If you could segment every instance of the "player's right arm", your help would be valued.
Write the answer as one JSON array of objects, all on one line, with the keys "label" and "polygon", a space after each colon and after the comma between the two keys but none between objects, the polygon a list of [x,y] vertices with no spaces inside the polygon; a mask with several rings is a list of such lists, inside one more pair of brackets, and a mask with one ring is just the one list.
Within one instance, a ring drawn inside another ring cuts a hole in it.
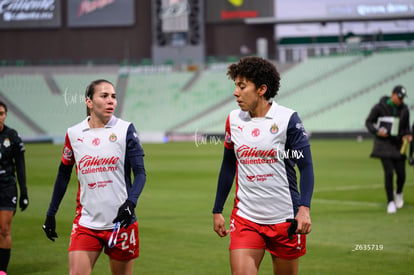
[{"label": "player's right arm", "polygon": [[71,176],[73,165],[74,164],[67,165],[62,162],[61,162],[59,167],[58,170],[57,176],[54,184],[54,188],[50,204],[47,212],[47,216],[55,216],[58,210],[60,204],[63,198],[68,186]]},{"label": "player's right arm", "polygon": [[219,236],[223,237],[228,234],[228,230],[225,229],[225,223],[222,214],[225,202],[232,187],[232,186],[236,171],[236,158],[233,150],[225,148],[224,150],[223,159],[218,181],[215,202],[213,210],[213,214],[214,230]]},{"label": "player's right arm", "polygon": [[227,235],[229,231],[225,229],[225,222],[222,213],[224,206],[225,202],[232,187],[234,179],[236,173],[237,161],[233,148],[233,144],[231,141],[231,137],[229,123],[229,117],[226,124],[226,137],[222,163],[218,180],[215,202],[213,210],[213,216],[214,230],[221,238]]},{"label": "player's right arm", "polygon": [[70,180],[73,167],[75,162],[74,160],[72,148],[69,139],[67,134],[63,151],[62,160],[59,167],[56,179],[54,184],[54,188],[52,196],[49,207],[47,211],[46,217],[45,221],[43,225],[43,229],[50,240],[54,241],[54,238],[58,238],[56,231],[55,232],[56,226],[55,216],[58,210],[60,204],[65,194]]}]

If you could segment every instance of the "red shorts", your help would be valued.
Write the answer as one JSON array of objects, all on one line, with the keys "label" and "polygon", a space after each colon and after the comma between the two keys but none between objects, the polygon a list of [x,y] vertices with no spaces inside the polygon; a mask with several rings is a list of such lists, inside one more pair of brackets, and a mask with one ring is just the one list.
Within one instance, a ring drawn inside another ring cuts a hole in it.
[{"label": "red shorts", "polygon": [[109,249],[108,242],[113,231],[114,230],[96,230],[87,228],[80,225],[75,221],[72,227],[71,240],[70,239],[69,251],[83,250],[84,251],[101,251],[104,246],[104,251],[109,257],[119,261],[126,261],[139,257],[139,252],[138,223],[136,222],[132,224],[126,229],[122,227],[120,228],[115,246]]},{"label": "red shorts", "polygon": [[231,240],[229,248],[230,250],[243,248],[254,249],[265,249],[277,257],[288,260],[294,259],[298,258],[306,253],[306,235],[296,234],[291,241],[288,237],[287,230],[291,223],[284,223],[267,225],[265,224],[257,224],[239,216],[233,211],[230,222],[230,234]]}]

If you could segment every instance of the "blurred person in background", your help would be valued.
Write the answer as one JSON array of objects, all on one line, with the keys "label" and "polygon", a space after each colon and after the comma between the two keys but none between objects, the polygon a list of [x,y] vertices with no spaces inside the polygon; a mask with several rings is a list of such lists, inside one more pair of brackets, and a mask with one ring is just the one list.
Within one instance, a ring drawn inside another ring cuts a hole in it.
[{"label": "blurred person in background", "polygon": [[[139,256],[138,224],[134,209],[146,182],[146,175],[144,165],[144,152],[133,124],[120,119],[113,115],[117,104],[116,94],[113,84],[106,80],[100,79],[90,83],[85,92],[87,111],[87,118],[81,122],[67,130],[61,161],[54,187],[52,197],[43,227],[47,237],[53,241],[57,238],[55,216],[66,191],[70,179],[73,166],[76,165],[78,181],[78,189],[76,215],[73,223],[69,251],[69,274],[90,274],[102,250],[109,256],[110,267],[112,274],[132,274],[134,259]],[[131,180],[131,171],[135,177]]]},{"label": "blurred person in background", "polygon": [[[410,166],[414,166],[414,138],[411,138],[409,152],[409,164]],[[411,127],[411,133],[413,136],[414,130],[414,122]]]},{"label": "blurred person in background", "polygon": [[[257,274],[266,250],[271,254],[274,274],[298,274],[299,264],[299,257],[306,253],[306,236],[311,230],[310,207],[314,184],[313,166],[309,140],[298,114],[293,110],[280,105],[271,99],[276,96],[280,85],[280,75],[274,65],[267,60],[257,57],[245,57],[235,64],[229,66],[227,74],[234,82],[236,87],[233,93],[240,108],[232,111],[229,115],[226,122],[225,146],[221,168],[219,175],[213,213],[214,230],[221,238],[230,234],[230,263],[232,274]],[[222,211],[231,188],[236,175],[236,195],[230,221],[230,227],[227,231]],[[300,193],[296,178],[295,165],[300,169]]]},{"label": "blurred person in background", "polygon": [[[0,102],[0,274],[6,274],[11,252],[12,241],[11,230],[12,220],[16,210],[18,200],[21,211],[23,211],[27,208],[29,203],[26,182],[25,160],[24,156],[25,148],[23,143],[17,132],[13,129],[5,125],[5,121],[8,109],[4,102]],[[16,174],[20,192],[20,198],[18,199],[16,180]]]},{"label": "blurred person in background", "polygon": [[[384,173],[384,180],[387,202],[387,213],[391,214],[396,213],[397,209],[402,208],[404,203],[403,196],[403,189],[406,178],[406,171],[405,167],[406,158],[405,149],[407,145],[412,139],[409,122],[409,110],[407,106],[404,102],[407,92],[403,86],[397,84],[392,91],[391,96],[383,96],[378,103],[373,106],[365,122],[366,127],[370,133],[374,135],[374,142],[371,157],[380,159]],[[396,175],[396,190],[394,190],[394,171]]]}]

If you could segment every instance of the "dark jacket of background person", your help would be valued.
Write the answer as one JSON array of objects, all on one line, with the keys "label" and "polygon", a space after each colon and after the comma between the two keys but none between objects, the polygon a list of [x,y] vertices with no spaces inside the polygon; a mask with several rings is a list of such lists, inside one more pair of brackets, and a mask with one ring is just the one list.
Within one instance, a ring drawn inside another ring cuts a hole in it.
[{"label": "dark jacket of background person", "polygon": [[[396,159],[401,158],[405,158],[405,155],[401,155],[400,151],[402,144],[402,137],[406,135],[410,134],[409,115],[409,111],[407,105],[403,103],[399,107],[392,104],[389,96],[385,96],[380,99],[379,103],[375,104],[372,108],[365,122],[365,124],[369,132],[375,135],[373,150],[370,157],[383,158],[391,158]],[[378,129],[375,126],[379,117],[383,116],[392,116],[400,118],[400,122],[397,136],[378,137],[377,133]]]}]

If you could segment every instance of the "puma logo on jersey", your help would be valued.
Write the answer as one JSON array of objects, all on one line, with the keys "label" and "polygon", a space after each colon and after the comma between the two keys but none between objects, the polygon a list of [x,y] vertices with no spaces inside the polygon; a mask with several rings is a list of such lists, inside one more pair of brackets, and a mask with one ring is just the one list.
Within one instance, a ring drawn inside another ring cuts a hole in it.
[{"label": "puma logo on jersey", "polygon": [[128,210],[129,215],[131,215],[132,214],[128,205],[125,209],[127,212]]}]

